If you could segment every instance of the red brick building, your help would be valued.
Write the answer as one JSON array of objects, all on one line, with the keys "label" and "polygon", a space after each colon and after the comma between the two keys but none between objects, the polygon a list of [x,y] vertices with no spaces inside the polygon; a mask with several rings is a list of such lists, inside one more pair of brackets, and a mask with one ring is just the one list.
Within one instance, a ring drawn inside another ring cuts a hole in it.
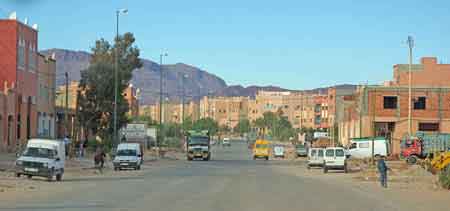
[{"label": "red brick building", "polygon": [[[8,106],[3,108],[0,126],[4,131],[1,135],[0,145],[2,149],[9,149],[14,148],[17,144],[25,142],[28,138],[36,136],[37,128],[37,104],[38,72],[38,56],[37,52],[38,46],[38,31],[34,28],[24,24],[14,19],[0,20],[0,82],[2,85],[0,88],[4,93],[14,93],[15,99],[11,105],[11,101],[5,102]],[[11,110],[14,115],[11,115]],[[13,106],[13,108],[8,107]]]},{"label": "red brick building", "polygon": [[[344,145],[353,137],[383,136],[390,140],[393,154],[399,154],[400,150],[400,142],[404,136],[408,135],[408,117],[409,105],[408,82],[409,78],[408,73],[409,66],[405,64],[394,65],[394,80],[382,86],[360,86],[354,96],[353,102],[345,104],[345,116],[343,121],[339,123],[339,139]],[[412,65],[412,106],[411,111],[412,133],[414,134],[418,131],[430,131],[446,133],[450,133],[450,65],[446,64],[437,64],[437,58],[426,57],[421,59],[421,64],[416,64]]]}]

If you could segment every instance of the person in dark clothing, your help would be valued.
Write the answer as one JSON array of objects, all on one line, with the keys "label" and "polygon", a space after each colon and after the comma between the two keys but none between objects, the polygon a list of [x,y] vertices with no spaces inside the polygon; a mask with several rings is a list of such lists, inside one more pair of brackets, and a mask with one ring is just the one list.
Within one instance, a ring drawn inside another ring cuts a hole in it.
[{"label": "person in dark clothing", "polygon": [[104,152],[103,148],[99,147],[98,147],[96,151],[96,153],[94,157],[95,166],[99,168],[101,172],[102,170],[103,169],[106,156],[105,152]]},{"label": "person in dark clothing", "polygon": [[377,162],[377,168],[380,175],[380,183],[382,187],[387,188],[387,171],[391,169],[386,165],[386,164],[384,156],[380,156]]}]

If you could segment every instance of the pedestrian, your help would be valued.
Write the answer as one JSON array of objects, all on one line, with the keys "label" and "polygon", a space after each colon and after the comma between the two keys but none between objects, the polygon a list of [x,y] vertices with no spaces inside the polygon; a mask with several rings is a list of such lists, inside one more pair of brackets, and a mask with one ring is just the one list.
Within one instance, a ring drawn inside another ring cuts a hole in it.
[{"label": "pedestrian", "polygon": [[379,156],[379,158],[377,162],[377,168],[380,175],[380,183],[382,187],[387,188],[387,171],[391,169],[386,165],[385,158],[385,156]]},{"label": "pedestrian", "polygon": [[84,148],[85,144],[83,140],[81,140],[79,144],[79,154],[80,158],[84,157]]},{"label": "pedestrian", "polygon": [[70,141],[69,136],[66,135],[64,138],[63,142],[64,142],[65,150],[65,154],[67,157],[69,153],[69,149]]},{"label": "pedestrian", "polygon": [[100,172],[102,172],[102,168],[103,169],[106,156],[105,151],[104,153],[103,147],[97,147],[95,156],[94,157],[95,166],[99,168]]}]

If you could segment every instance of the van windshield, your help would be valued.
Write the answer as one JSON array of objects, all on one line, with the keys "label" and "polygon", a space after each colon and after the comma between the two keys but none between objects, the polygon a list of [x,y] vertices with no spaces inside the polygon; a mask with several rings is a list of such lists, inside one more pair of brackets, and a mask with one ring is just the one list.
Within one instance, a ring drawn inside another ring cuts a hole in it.
[{"label": "van windshield", "polygon": [[132,149],[122,149],[118,151],[117,155],[120,156],[135,156],[137,155],[136,150]]},{"label": "van windshield", "polygon": [[344,154],[344,150],[340,149],[337,149],[336,152],[335,151],[337,157],[344,157],[345,152]]},{"label": "van windshield", "polygon": [[334,157],[334,149],[330,149],[326,150],[326,156],[329,157]]},{"label": "van windshield", "polygon": [[23,154],[23,156],[30,157],[47,158],[52,159],[55,157],[56,153],[56,151],[51,149],[43,148],[30,147],[26,148]]},{"label": "van windshield", "polygon": [[258,149],[263,149],[268,148],[267,144],[257,144],[256,147]]},{"label": "van windshield", "polygon": [[193,136],[188,139],[188,143],[190,146],[193,145],[208,146],[209,144],[209,138],[205,136],[206,137],[200,136]]}]

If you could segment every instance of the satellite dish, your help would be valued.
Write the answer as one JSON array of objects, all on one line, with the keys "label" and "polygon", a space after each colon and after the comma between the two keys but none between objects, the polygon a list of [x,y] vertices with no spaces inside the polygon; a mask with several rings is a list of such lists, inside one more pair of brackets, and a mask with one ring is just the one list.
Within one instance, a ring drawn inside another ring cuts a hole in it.
[{"label": "satellite dish", "polygon": [[10,20],[16,20],[17,18],[17,14],[15,11],[11,13],[9,17]]}]

